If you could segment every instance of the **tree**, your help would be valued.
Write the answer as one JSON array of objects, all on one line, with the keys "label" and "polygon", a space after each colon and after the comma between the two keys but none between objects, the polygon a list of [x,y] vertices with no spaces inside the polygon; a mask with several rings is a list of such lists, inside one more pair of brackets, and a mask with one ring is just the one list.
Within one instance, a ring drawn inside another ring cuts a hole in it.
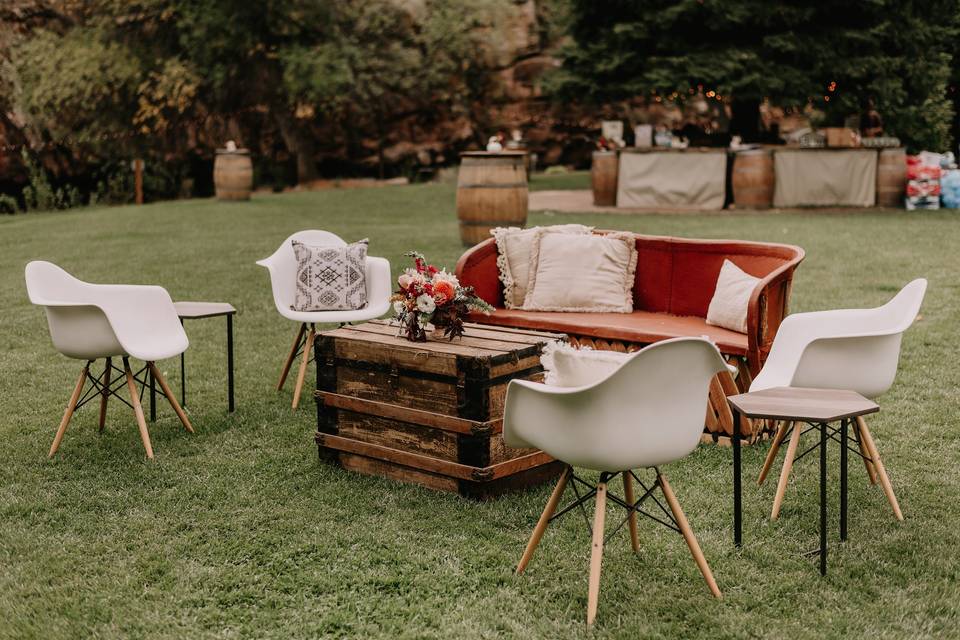
[{"label": "tree", "polygon": [[732,129],[749,139],[757,137],[759,103],[765,99],[785,105],[815,105],[834,123],[858,111],[869,96],[874,98],[891,131],[913,145],[943,147],[951,108],[944,94],[952,40],[956,32],[957,0],[932,0],[926,4],[893,0],[789,0],[773,3],[762,0],[653,0],[643,3],[620,0],[605,3],[571,0],[571,44],[563,51],[564,63],[551,84],[560,98],[579,97],[599,103],[643,95],[684,96],[701,87],[732,99]]},{"label": "tree", "polygon": [[[30,125],[54,140],[68,137],[94,154],[109,154],[125,148],[177,156],[196,146],[202,130],[215,128],[253,147],[254,131],[265,137],[277,132],[287,150],[296,157],[299,181],[317,178],[317,127],[339,121],[354,127],[371,126],[378,134],[381,158],[386,126],[391,118],[423,108],[454,109],[471,99],[491,74],[482,64],[483,39],[491,36],[492,17],[507,0],[462,3],[458,0],[263,0],[91,0],[73,4],[75,11],[57,30],[37,30],[16,42],[8,69],[17,107],[29,116]],[[208,133],[208,145],[224,142]]]}]

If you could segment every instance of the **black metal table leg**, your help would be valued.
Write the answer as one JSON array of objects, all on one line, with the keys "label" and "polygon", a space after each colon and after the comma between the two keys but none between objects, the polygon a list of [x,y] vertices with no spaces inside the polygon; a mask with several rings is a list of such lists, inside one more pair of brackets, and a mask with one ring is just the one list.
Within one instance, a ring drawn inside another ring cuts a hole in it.
[{"label": "black metal table leg", "polygon": [[841,541],[847,541],[847,518],[848,496],[848,430],[849,420],[845,419],[841,421],[841,440],[840,473],[840,537]]},{"label": "black metal table leg", "polygon": [[[181,407],[186,407],[186,386],[185,363],[185,351],[180,356],[181,384]],[[182,327],[184,323],[182,317],[180,320]]]},{"label": "black metal table leg", "polygon": [[150,393],[150,421],[153,422],[156,420],[156,385],[155,378],[152,371],[148,369]]},{"label": "black metal table leg", "polygon": [[826,575],[827,565],[827,490],[827,477],[827,425],[823,423],[819,423],[818,427],[820,432],[820,551],[819,555],[820,561],[820,572],[822,576]]},{"label": "black metal table leg", "polygon": [[734,538],[735,546],[742,547],[742,506],[741,483],[741,454],[740,431],[740,412],[732,408],[733,426],[732,440],[733,456],[733,482]]},{"label": "black metal table leg", "polygon": [[226,314],[227,330],[227,356],[228,378],[228,411],[233,412],[235,408],[234,395],[234,352],[233,329],[232,314]]}]

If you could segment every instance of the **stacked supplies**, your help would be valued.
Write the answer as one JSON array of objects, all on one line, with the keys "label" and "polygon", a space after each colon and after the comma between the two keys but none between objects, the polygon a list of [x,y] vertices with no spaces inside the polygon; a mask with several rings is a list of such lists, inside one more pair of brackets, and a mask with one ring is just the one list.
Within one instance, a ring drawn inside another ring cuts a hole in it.
[{"label": "stacked supplies", "polygon": [[934,210],[940,208],[941,180],[941,169],[939,164],[929,164],[920,156],[907,156],[907,165],[906,209],[911,210]]}]

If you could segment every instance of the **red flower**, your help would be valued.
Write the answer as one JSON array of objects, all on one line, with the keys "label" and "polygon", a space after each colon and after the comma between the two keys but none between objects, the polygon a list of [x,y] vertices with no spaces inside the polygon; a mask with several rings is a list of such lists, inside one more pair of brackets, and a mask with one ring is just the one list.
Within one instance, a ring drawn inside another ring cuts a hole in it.
[{"label": "red flower", "polygon": [[445,281],[438,281],[433,283],[433,296],[435,301],[439,306],[453,299],[455,295],[455,289],[451,282]]}]

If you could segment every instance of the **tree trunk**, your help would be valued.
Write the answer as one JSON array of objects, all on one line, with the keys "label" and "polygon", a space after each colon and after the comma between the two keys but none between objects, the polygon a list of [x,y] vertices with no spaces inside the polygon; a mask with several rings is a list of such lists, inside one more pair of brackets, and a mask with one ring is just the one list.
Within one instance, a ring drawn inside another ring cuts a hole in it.
[{"label": "tree trunk", "polygon": [[314,142],[308,131],[297,123],[291,115],[280,108],[275,108],[276,119],[282,137],[289,152],[295,154],[297,159],[297,169],[298,183],[302,184],[317,179],[319,175],[314,153]]},{"label": "tree trunk", "polygon": [[377,128],[378,136],[377,145],[379,180],[384,180],[385,176],[385,168],[384,145],[385,133],[383,119],[382,115],[378,112],[376,119],[377,119]]},{"label": "tree trunk", "polygon": [[759,99],[738,99],[734,98],[731,105],[732,114],[730,125],[730,135],[739,135],[744,143],[761,142]]}]

